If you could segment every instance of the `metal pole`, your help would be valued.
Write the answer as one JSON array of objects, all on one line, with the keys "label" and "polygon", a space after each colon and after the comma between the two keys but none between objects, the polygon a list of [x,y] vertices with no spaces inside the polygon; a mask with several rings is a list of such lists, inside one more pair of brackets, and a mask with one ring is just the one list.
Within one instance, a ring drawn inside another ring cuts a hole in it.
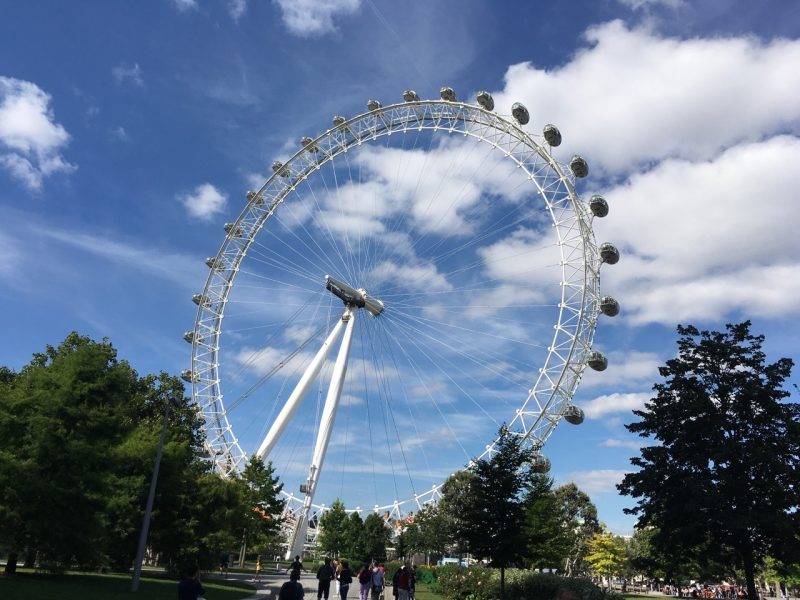
[{"label": "metal pole", "polygon": [[139,587],[142,566],[149,530],[150,521],[161,460],[167,431],[170,408],[172,399],[166,405],[162,429],[150,486],[136,557],[134,565],[134,570],[131,588],[131,592],[137,592]]}]

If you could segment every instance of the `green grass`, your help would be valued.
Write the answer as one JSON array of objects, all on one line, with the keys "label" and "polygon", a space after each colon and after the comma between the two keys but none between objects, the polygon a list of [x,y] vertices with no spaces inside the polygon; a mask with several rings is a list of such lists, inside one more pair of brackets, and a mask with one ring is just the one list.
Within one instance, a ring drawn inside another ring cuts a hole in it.
[{"label": "green grass", "polygon": [[[150,600],[174,600],[177,595],[177,580],[146,577],[141,579],[139,591],[135,593],[130,592],[131,576],[123,574],[76,574],[55,575],[24,573],[18,573],[12,576],[0,576],[0,597],[4,600],[81,600],[94,599],[111,600],[140,598]],[[217,600],[240,600],[253,595],[256,589],[239,582],[202,581],[208,597]]]},{"label": "green grass", "polygon": [[443,600],[444,597],[432,591],[431,586],[417,581],[415,588],[415,600]]}]

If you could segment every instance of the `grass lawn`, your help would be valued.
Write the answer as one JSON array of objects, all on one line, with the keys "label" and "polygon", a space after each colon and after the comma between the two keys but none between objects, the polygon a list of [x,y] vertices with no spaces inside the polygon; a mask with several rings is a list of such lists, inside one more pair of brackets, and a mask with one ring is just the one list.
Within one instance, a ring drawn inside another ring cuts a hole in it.
[{"label": "grass lawn", "polygon": [[[80,600],[95,599],[111,600],[140,598],[150,600],[174,600],[177,595],[177,580],[146,577],[141,578],[139,591],[135,594],[130,592],[131,576],[122,574],[86,574],[70,573],[63,575],[52,575],[22,572],[12,576],[0,576],[0,597],[4,600]],[[209,598],[216,600],[239,600],[253,595],[255,589],[240,582],[220,581],[208,582],[204,580],[203,584]]]},{"label": "grass lawn", "polygon": [[440,595],[433,592],[430,585],[419,582],[417,582],[415,589],[415,600],[443,600],[444,597]]}]

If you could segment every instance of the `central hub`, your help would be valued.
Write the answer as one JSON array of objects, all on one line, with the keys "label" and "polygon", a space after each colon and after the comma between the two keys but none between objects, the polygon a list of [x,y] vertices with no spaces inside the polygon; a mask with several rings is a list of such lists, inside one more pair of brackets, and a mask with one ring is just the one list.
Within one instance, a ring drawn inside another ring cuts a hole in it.
[{"label": "central hub", "polygon": [[378,316],[384,311],[384,305],[382,301],[378,299],[370,297],[364,288],[357,289],[326,274],[325,279],[326,288],[343,301],[345,305],[364,308],[374,316]]}]

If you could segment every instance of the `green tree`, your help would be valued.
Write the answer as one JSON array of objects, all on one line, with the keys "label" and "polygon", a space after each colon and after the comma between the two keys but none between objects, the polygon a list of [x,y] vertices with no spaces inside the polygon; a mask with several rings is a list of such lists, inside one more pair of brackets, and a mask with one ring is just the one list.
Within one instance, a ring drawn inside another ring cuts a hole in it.
[{"label": "green tree", "polygon": [[562,534],[558,508],[552,488],[552,479],[545,474],[534,474],[525,501],[525,510],[524,531],[527,546],[526,557],[528,564],[533,568],[551,568],[563,565],[567,555],[566,539]]},{"label": "green tree", "polygon": [[331,505],[330,509],[321,516],[319,522],[320,532],[317,541],[318,548],[325,554],[332,557],[338,557],[342,555],[347,546],[347,534],[348,516],[345,510],[344,504],[337,498]]},{"label": "green tree", "polygon": [[449,540],[449,534],[447,522],[441,506],[425,505],[414,516],[413,522],[407,528],[405,532],[406,541],[411,551],[426,554],[426,565],[430,554],[444,554]]},{"label": "green tree", "polygon": [[525,520],[525,490],[529,487],[532,474],[529,467],[534,453],[523,445],[521,438],[502,426],[491,457],[474,461],[469,470],[474,477],[462,502],[464,518],[457,523],[458,537],[464,540],[470,553],[478,559],[491,558],[492,565],[500,568],[501,596],[505,594],[505,569],[520,563],[525,555],[526,543],[524,528]]},{"label": "green tree", "polygon": [[375,513],[371,513],[364,521],[364,561],[375,560],[382,562],[386,560],[387,555],[386,548],[390,538],[391,532],[384,522],[382,517]]},{"label": "green tree", "polygon": [[103,562],[108,548],[105,517],[108,499],[112,494],[109,457],[126,432],[119,414],[124,412],[137,382],[136,372],[125,362],[118,360],[116,351],[107,340],[98,343],[72,332],[58,347],[49,346],[39,354],[8,384],[2,386],[0,402],[0,442],[3,461],[0,501],[0,535],[11,548],[10,572],[14,569],[17,553],[24,549],[37,552],[41,563],[55,571],[74,564],[90,566]]},{"label": "green tree", "polygon": [[[472,492],[475,476],[470,470],[464,470],[451,475],[443,484],[441,490],[442,496],[437,507],[436,515],[440,521],[430,525],[435,528],[428,531],[425,538],[426,542],[431,544],[431,552],[444,551],[447,546],[455,554],[460,554],[467,551],[467,539],[461,534],[469,530],[470,523],[464,509],[464,499],[469,497]],[[443,534],[442,538],[434,537],[439,534]],[[440,547],[440,542],[444,542]]]},{"label": "green tree", "polygon": [[246,542],[262,553],[272,544],[276,536],[280,533],[282,522],[281,516],[285,506],[285,500],[280,498],[280,493],[283,487],[275,474],[275,470],[271,461],[266,464],[258,457],[254,455],[250,459],[243,470],[239,480],[243,487],[243,494],[244,504],[242,508],[245,514]]},{"label": "green tree", "polygon": [[799,525],[797,491],[800,487],[800,406],[783,401],[789,394],[782,387],[794,364],[786,357],[768,365],[762,347],[764,337],[750,335],[750,321],[728,325],[725,332],[700,331],[692,326],[679,326],[678,356],[659,369],[664,381],[654,385],[655,396],[634,413],[640,420],[626,426],[629,430],[657,443],[642,448],[641,455],[630,460],[638,470],[626,475],[619,487],[622,493],[638,499],[630,513],[639,515],[639,526],[654,525],[659,529],[652,541],[664,554],[713,555],[731,549],[743,568],[749,597],[755,598],[755,568],[768,554],[778,559],[791,559],[798,550],[797,538]]},{"label": "green tree", "polygon": [[574,483],[569,483],[556,488],[553,493],[555,500],[561,532],[560,536],[566,549],[566,557],[564,563],[564,574],[569,577],[585,573],[585,567],[584,560],[589,551],[588,541],[601,529],[597,516],[597,511],[589,496],[578,488]]},{"label": "green tree", "polygon": [[610,588],[613,577],[622,575],[626,567],[626,550],[624,540],[610,533],[595,533],[589,543],[589,552],[585,559],[595,573],[607,577]]},{"label": "green tree", "polygon": [[343,552],[345,557],[362,561],[367,560],[364,542],[364,523],[358,512],[354,511],[348,516],[346,524],[344,539],[344,548]]}]

